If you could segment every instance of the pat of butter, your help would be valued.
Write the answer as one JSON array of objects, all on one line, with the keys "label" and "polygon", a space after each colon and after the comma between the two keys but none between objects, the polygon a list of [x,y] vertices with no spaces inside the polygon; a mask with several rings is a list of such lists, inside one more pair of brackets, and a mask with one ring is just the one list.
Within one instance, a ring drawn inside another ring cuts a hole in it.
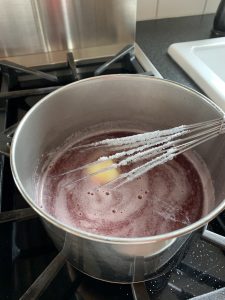
[{"label": "pat of butter", "polygon": [[87,172],[96,183],[100,184],[104,184],[109,182],[117,178],[119,175],[120,174],[118,169],[113,169],[101,172],[95,175],[90,175],[92,174],[100,171],[113,165],[113,161],[112,160],[108,160],[106,161],[97,163],[91,166],[87,167]]}]

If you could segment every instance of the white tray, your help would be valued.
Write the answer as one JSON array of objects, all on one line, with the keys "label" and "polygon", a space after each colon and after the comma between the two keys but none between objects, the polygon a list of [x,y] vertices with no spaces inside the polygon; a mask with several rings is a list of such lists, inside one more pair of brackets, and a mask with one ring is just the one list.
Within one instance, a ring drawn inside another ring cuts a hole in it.
[{"label": "white tray", "polygon": [[225,111],[225,37],[220,38],[216,38],[204,40],[172,44],[168,50],[169,55],[179,64],[182,68],[198,85],[209,97]]}]

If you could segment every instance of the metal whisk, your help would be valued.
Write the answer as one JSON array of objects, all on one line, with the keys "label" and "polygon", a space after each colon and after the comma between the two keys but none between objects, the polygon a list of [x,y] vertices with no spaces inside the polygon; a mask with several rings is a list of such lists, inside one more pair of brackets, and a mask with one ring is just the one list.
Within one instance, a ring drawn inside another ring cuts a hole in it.
[{"label": "metal whisk", "polygon": [[75,147],[82,149],[93,147],[110,147],[110,152],[113,148],[113,155],[101,157],[99,159],[91,163],[82,166],[72,171],[73,172],[87,168],[96,164],[108,161],[114,161],[111,165],[96,172],[90,173],[82,178],[81,177],[78,181],[85,179],[89,176],[93,176],[110,170],[119,168],[133,164],[135,164],[135,167],[129,171],[121,174],[117,177],[103,185],[106,186],[113,184],[113,189],[117,188],[126,183],[138,177],[157,166],[167,162],[176,156],[225,132],[224,119],[223,117],[217,119],[189,125],[183,125],[170,129],[160,130],[118,138],[111,138],[92,143]]}]

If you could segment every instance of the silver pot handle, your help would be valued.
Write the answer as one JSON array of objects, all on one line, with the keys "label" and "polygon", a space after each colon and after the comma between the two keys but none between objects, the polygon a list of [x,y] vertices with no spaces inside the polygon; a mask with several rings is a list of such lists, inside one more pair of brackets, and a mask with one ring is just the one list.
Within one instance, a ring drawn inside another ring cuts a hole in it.
[{"label": "silver pot handle", "polygon": [[9,127],[4,131],[0,133],[0,153],[4,155],[9,157],[10,155],[10,148],[13,136],[15,132],[18,125],[18,123],[15,124]]},{"label": "silver pot handle", "polygon": [[225,237],[216,233],[212,232],[213,231],[208,230],[208,225],[206,225],[203,230],[202,237],[202,238],[211,242],[225,249]]}]

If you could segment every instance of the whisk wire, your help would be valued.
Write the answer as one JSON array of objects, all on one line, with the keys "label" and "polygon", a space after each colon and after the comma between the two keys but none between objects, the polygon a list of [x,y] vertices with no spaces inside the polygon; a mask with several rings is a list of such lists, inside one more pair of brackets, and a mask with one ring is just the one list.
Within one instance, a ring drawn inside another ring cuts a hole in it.
[{"label": "whisk wire", "polygon": [[[138,134],[131,136],[107,139],[83,145],[73,147],[70,149],[89,149],[93,147],[113,147],[109,150],[114,152],[107,156],[101,156],[95,161],[74,169],[67,171],[55,176],[62,176],[86,169],[89,167],[102,162],[109,161],[114,161],[111,165],[96,171],[91,172],[82,177],[67,184],[69,186],[93,176],[109,171],[113,169],[117,169],[141,162],[141,164],[126,172],[120,174],[114,179],[102,185],[102,186],[107,187],[112,186],[113,189],[118,188],[124,184],[142,175],[150,170],[167,162],[176,156],[201,144],[225,132],[225,118],[223,117],[217,119],[188,125],[183,125],[173,128]],[[121,150],[119,152],[115,152],[117,148]]]}]

